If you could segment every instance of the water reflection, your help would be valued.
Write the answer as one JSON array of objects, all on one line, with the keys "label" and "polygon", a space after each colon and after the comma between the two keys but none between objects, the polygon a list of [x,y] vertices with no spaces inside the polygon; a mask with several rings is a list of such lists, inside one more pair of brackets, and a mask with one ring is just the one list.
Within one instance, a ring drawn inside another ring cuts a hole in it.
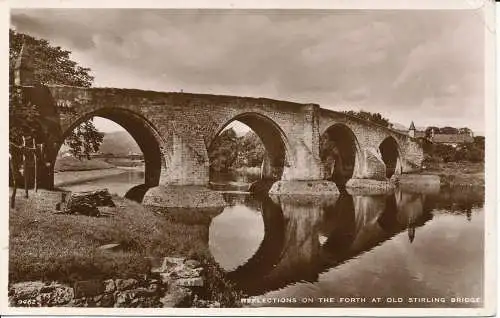
[{"label": "water reflection", "polygon": [[[249,295],[259,295],[301,282],[315,282],[319,280],[319,275],[362,255],[389,240],[400,233],[406,231],[408,245],[419,239],[419,229],[432,219],[434,214],[439,213],[441,206],[447,206],[439,195],[435,195],[397,190],[390,195],[351,195],[344,191],[340,195],[320,200],[283,196],[270,197],[264,196],[257,197],[248,195],[226,195],[226,199],[232,206],[223,211],[218,218],[230,213],[234,218],[231,231],[234,237],[226,237],[224,241],[234,242],[226,246],[232,250],[244,248],[236,244],[235,236],[240,235],[247,225],[237,222],[238,206],[244,205],[246,209],[253,209],[256,216],[261,218],[263,226],[259,227],[249,224],[247,230],[259,232],[259,241],[253,241],[255,254],[246,256],[246,261],[242,258],[238,259],[239,264],[226,268],[228,277],[232,280]],[[482,204],[481,199],[461,205],[464,209],[452,211],[462,214],[469,220],[472,216],[468,207]],[[223,265],[228,262],[220,257],[231,257],[231,253],[221,254],[214,253],[214,257]],[[214,231],[217,223],[214,218],[210,231]],[[212,242],[210,246],[213,251],[218,242]],[[216,231],[224,231],[220,226]],[[444,201],[448,198],[445,194]]]},{"label": "water reflection", "polygon": [[[291,196],[258,196],[242,192],[255,180],[224,176],[218,179],[220,190],[232,190],[222,195],[230,206],[224,209],[169,209],[163,212],[172,220],[207,227],[199,241],[205,242],[217,261],[227,272],[227,276],[249,295],[266,295],[274,297],[346,297],[350,296],[383,297],[442,297],[446,296],[481,297],[483,288],[484,238],[484,190],[475,188],[437,189],[409,187],[386,194],[370,195],[364,192],[347,192],[322,198]],[[112,192],[132,198],[141,196],[146,189],[143,172],[130,171],[124,174],[76,183],[66,183],[64,187],[77,192],[106,187]],[[310,306],[336,306],[336,304],[323,304],[315,303]]]}]

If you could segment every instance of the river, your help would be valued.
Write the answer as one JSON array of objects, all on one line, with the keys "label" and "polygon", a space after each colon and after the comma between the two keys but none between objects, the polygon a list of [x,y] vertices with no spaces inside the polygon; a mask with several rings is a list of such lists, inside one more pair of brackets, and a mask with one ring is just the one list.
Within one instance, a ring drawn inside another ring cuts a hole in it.
[{"label": "river", "polygon": [[[219,190],[232,190],[223,196],[229,205],[212,219],[209,230],[209,248],[215,259],[235,284],[249,295],[251,306],[400,307],[467,307],[482,306],[483,297],[484,241],[484,192],[476,189],[442,189],[438,192],[400,191],[385,195],[351,195],[347,193],[322,199],[303,197],[255,197],[243,192],[255,178],[227,174],[213,177],[213,187]],[[65,186],[66,189],[79,191],[106,187],[113,193],[124,195],[128,189],[143,182],[144,173],[140,171],[129,171],[122,174]],[[472,298],[480,303],[451,302],[456,298]]]}]

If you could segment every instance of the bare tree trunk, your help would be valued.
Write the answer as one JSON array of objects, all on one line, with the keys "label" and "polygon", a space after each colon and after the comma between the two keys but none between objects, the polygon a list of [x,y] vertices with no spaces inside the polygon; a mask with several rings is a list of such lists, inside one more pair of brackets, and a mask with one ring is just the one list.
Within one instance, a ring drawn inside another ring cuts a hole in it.
[{"label": "bare tree trunk", "polygon": [[26,144],[26,139],[23,135],[23,145],[22,143],[23,149],[22,148],[23,154],[23,168],[24,184],[25,194],[25,198],[27,198],[29,197],[28,192],[28,182],[27,167]]},{"label": "bare tree trunk", "polygon": [[10,207],[13,208],[15,207],[15,200],[17,189],[17,172],[17,166],[14,161],[15,160],[13,156],[9,153],[10,169],[12,174],[13,184],[13,189],[11,197],[11,202]]}]

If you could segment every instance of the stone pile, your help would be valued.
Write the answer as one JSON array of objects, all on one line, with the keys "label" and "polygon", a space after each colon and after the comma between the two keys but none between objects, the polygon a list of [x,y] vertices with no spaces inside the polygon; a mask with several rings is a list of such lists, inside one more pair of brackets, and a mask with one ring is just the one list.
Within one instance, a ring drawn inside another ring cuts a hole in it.
[{"label": "stone pile", "polygon": [[107,189],[100,189],[93,191],[78,192],[64,193],[61,202],[56,205],[56,210],[60,211],[60,213],[69,214],[81,214],[91,216],[99,216],[100,212],[99,207],[116,207],[109,192]]},{"label": "stone pile", "polygon": [[78,281],[71,287],[57,282],[46,283],[42,282],[25,282],[13,284],[9,288],[9,306],[38,307],[53,306],[76,307],[120,307],[131,308],[140,307],[144,308],[161,307],[219,307],[221,303],[199,299],[196,293],[204,288],[204,280],[201,276],[203,269],[198,261],[181,258],[166,257],[161,259],[151,258],[152,272],[142,278],[114,279]]}]

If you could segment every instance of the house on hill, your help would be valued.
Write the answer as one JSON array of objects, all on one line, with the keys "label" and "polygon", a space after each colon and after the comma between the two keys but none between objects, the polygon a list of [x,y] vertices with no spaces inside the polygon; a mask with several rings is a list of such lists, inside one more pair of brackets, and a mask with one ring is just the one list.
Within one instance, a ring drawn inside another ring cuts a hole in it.
[{"label": "house on hill", "polygon": [[474,136],[472,131],[468,128],[464,128],[456,129],[457,133],[440,133],[439,129],[429,128],[424,131],[420,131],[416,130],[415,126],[412,120],[408,131],[408,135],[413,138],[421,139],[425,139],[433,143],[451,145],[449,146],[457,147],[457,146],[474,142]]}]

